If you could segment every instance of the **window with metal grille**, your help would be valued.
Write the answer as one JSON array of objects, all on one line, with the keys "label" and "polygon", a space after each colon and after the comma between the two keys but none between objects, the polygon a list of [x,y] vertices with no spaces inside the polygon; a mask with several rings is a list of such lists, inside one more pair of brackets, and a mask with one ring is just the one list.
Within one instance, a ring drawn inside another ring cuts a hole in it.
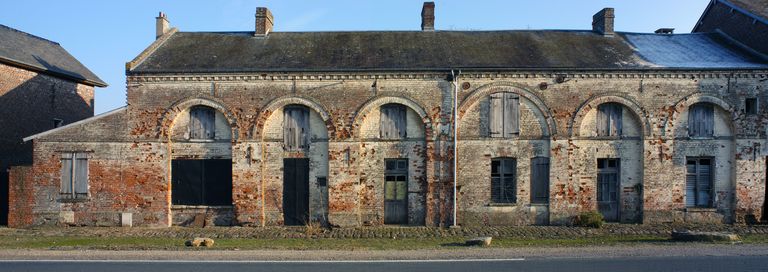
[{"label": "window with metal grille", "polygon": [[709,138],[713,137],[714,133],[714,108],[712,104],[702,103],[692,105],[689,110],[688,121],[688,129],[689,137]]},{"label": "window with metal grille", "polygon": [[597,112],[596,122],[597,126],[597,136],[622,136],[622,105],[617,103],[605,103],[598,105]]},{"label": "window with metal grille", "polygon": [[61,197],[68,199],[83,199],[88,197],[88,159],[86,153],[63,153],[61,156]]},{"label": "window with metal grille", "polygon": [[516,159],[512,158],[498,158],[492,159],[491,166],[491,199],[492,203],[516,203]]},{"label": "window with metal grille", "polygon": [[205,106],[195,106],[190,109],[190,113],[189,130],[190,139],[205,140],[211,140],[215,138],[215,109]]},{"label": "window with metal grille", "polygon": [[309,109],[304,106],[292,105],[284,108],[284,121],[283,125],[284,133],[284,145],[286,150],[300,150],[309,148],[310,127],[309,124]]},{"label": "window with metal grille", "polygon": [[710,157],[688,157],[686,165],[687,167],[686,184],[685,203],[686,207],[713,207],[713,176],[712,171],[714,167],[714,159]]},{"label": "window with metal grille", "polygon": [[508,138],[519,135],[519,97],[517,94],[508,92],[502,92],[498,93],[490,94],[490,112],[489,120],[490,124],[489,128],[490,132],[490,137],[495,138]]},{"label": "window with metal grille", "polygon": [[531,159],[531,203],[538,204],[545,204],[549,202],[549,181],[550,159],[546,157],[536,157]]},{"label": "window with metal grille", "polygon": [[395,104],[387,104],[380,107],[381,116],[380,123],[380,137],[383,139],[403,139],[407,137],[406,131],[407,125],[406,113],[407,111],[405,105]]}]

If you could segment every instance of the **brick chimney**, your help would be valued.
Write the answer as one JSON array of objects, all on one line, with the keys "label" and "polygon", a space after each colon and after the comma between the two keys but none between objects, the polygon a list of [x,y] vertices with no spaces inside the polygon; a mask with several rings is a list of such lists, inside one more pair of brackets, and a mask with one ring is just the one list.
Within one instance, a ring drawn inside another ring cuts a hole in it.
[{"label": "brick chimney", "polygon": [[271,32],[274,24],[273,21],[273,17],[270,11],[265,7],[257,7],[255,17],[256,18],[255,23],[255,31],[254,36],[266,36],[270,32]]},{"label": "brick chimney", "polygon": [[613,8],[604,8],[593,16],[592,28],[594,32],[600,33],[604,36],[609,37],[614,35],[614,19],[615,17]]},{"label": "brick chimney", "polygon": [[435,18],[434,13],[435,6],[434,2],[424,2],[421,14],[422,18],[422,22],[421,25],[422,31],[434,31],[434,22]]},{"label": "brick chimney", "polygon": [[170,31],[170,29],[169,22],[165,13],[161,12],[160,11],[158,17],[156,17],[156,39],[162,36]]}]

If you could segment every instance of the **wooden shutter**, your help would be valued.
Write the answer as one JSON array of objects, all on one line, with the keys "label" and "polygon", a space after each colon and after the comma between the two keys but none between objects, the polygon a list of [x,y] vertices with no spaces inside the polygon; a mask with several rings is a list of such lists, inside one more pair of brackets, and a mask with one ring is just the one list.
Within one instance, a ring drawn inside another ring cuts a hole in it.
[{"label": "wooden shutter", "polygon": [[688,207],[696,207],[696,194],[697,172],[697,164],[695,160],[688,159],[686,165],[687,173],[686,177],[685,206]]},{"label": "wooden shutter", "polygon": [[406,130],[407,126],[406,119],[406,109],[404,105],[392,104],[381,106],[380,111],[381,113],[380,118],[380,137],[386,139],[401,139],[406,137]]},{"label": "wooden shutter", "polygon": [[88,163],[87,154],[81,153],[77,153],[73,156],[75,157],[74,171],[74,190],[75,194],[83,195],[87,195],[88,191]]},{"label": "wooden shutter", "polygon": [[202,129],[204,134],[202,136],[206,139],[215,139],[215,111],[210,108],[202,108],[201,111],[202,118],[200,120]]},{"label": "wooden shutter", "polygon": [[201,139],[202,137],[202,125],[200,121],[200,115],[199,117],[200,112],[196,108],[192,108],[190,111],[190,119],[188,127],[189,127],[190,137],[192,139]]},{"label": "wooden shutter", "polygon": [[532,159],[531,160],[531,202],[533,203],[544,204],[548,203],[549,197],[549,158],[545,157],[537,157]]},{"label": "wooden shutter", "polygon": [[309,139],[310,135],[309,124],[309,110],[305,108],[298,108],[295,109],[298,120],[296,121],[297,125],[297,143],[300,148],[309,148]]},{"label": "wooden shutter", "polygon": [[405,139],[407,136],[407,113],[406,109],[404,105],[398,105],[396,108],[396,118],[394,118],[398,137],[401,139]]},{"label": "wooden shutter", "polygon": [[503,137],[504,128],[503,123],[504,125],[503,105],[504,95],[503,93],[495,93],[490,95],[490,108],[489,115],[490,124],[489,128],[490,132],[490,137]]},{"label": "wooden shutter", "polygon": [[65,153],[61,155],[61,193],[71,194],[73,191],[73,184],[72,180],[73,174],[73,153]]},{"label": "wooden shutter", "polygon": [[385,139],[389,139],[391,137],[392,129],[391,121],[389,112],[390,108],[385,105],[380,108],[380,137]]},{"label": "wooden shutter", "polygon": [[714,134],[714,107],[711,105],[706,105],[702,111],[703,118],[702,131],[705,134],[702,136],[708,137],[712,137]]},{"label": "wooden shutter", "polygon": [[610,136],[622,136],[622,106],[613,102],[609,107],[610,109]]},{"label": "wooden shutter", "polygon": [[689,137],[712,137],[714,134],[714,106],[707,104],[696,104],[690,107],[688,119],[689,131]]},{"label": "wooden shutter", "polygon": [[697,189],[696,206],[703,207],[711,207],[712,199],[712,186],[711,182],[712,178],[711,172],[712,168],[712,164],[710,159],[699,159],[698,169],[697,185],[696,183]]},{"label": "wooden shutter", "polygon": [[607,136],[608,134],[608,124],[609,120],[607,112],[606,105],[604,104],[600,104],[602,105],[598,105],[598,109],[596,119],[596,125],[597,131],[596,131],[598,136]]},{"label": "wooden shutter", "polygon": [[504,137],[509,138],[519,134],[519,95],[512,93],[504,93],[504,130],[503,128]]}]

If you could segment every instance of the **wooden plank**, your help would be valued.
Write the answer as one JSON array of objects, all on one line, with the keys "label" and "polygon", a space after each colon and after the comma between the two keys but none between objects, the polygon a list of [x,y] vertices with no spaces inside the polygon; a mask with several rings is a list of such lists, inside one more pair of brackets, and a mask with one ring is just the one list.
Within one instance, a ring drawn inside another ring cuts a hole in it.
[{"label": "wooden plank", "polygon": [[502,137],[504,132],[503,127],[504,122],[503,109],[503,93],[495,93],[490,95],[490,109],[489,113],[490,125],[489,129],[490,131],[490,137]]},{"label": "wooden plank", "polygon": [[517,94],[511,93],[504,93],[504,137],[509,138],[519,134],[519,98]]}]

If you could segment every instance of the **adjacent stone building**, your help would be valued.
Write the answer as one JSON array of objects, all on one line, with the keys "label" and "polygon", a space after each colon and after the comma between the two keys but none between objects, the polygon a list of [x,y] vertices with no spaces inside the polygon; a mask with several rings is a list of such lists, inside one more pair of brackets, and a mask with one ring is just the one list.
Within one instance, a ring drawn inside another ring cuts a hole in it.
[{"label": "adjacent stone building", "polygon": [[93,116],[93,107],[94,87],[106,87],[105,83],[79,62],[57,43],[0,24],[0,225],[7,225],[9,204],[13,205],[22,204],[13,200],[9,200],[8,168],[12,166],[32,164],[32,143],[22,141],[23,137],[42,132],[65,124],[69,124]]},{"label": "adjacent stone building", "polygon": [[157,40],[126,66],[128,105],[108,113],[24,139],[34,143],[34,165],[13,170],[12,179],[30,205],[18,208],[16,226],[49,224],[170,226],[175,225],[299,225],[314,222],[336,226],[386,225],[499,225],[570,224],[578,213],[597,210],[612,222],[641,223],[684,222],[747,223],[765,219],[766,119],[768,60],[718,32],[683,34],[614,32],[614,11],[608,7],[594,15],[592,30],[441,31],[434,28],[434,3],[424,3],[421,31],[324,32],[273,32],[274,17],[265,7],[256,10],[255,32],[183,32],[169,26],[164,13],[157,18]]}]

